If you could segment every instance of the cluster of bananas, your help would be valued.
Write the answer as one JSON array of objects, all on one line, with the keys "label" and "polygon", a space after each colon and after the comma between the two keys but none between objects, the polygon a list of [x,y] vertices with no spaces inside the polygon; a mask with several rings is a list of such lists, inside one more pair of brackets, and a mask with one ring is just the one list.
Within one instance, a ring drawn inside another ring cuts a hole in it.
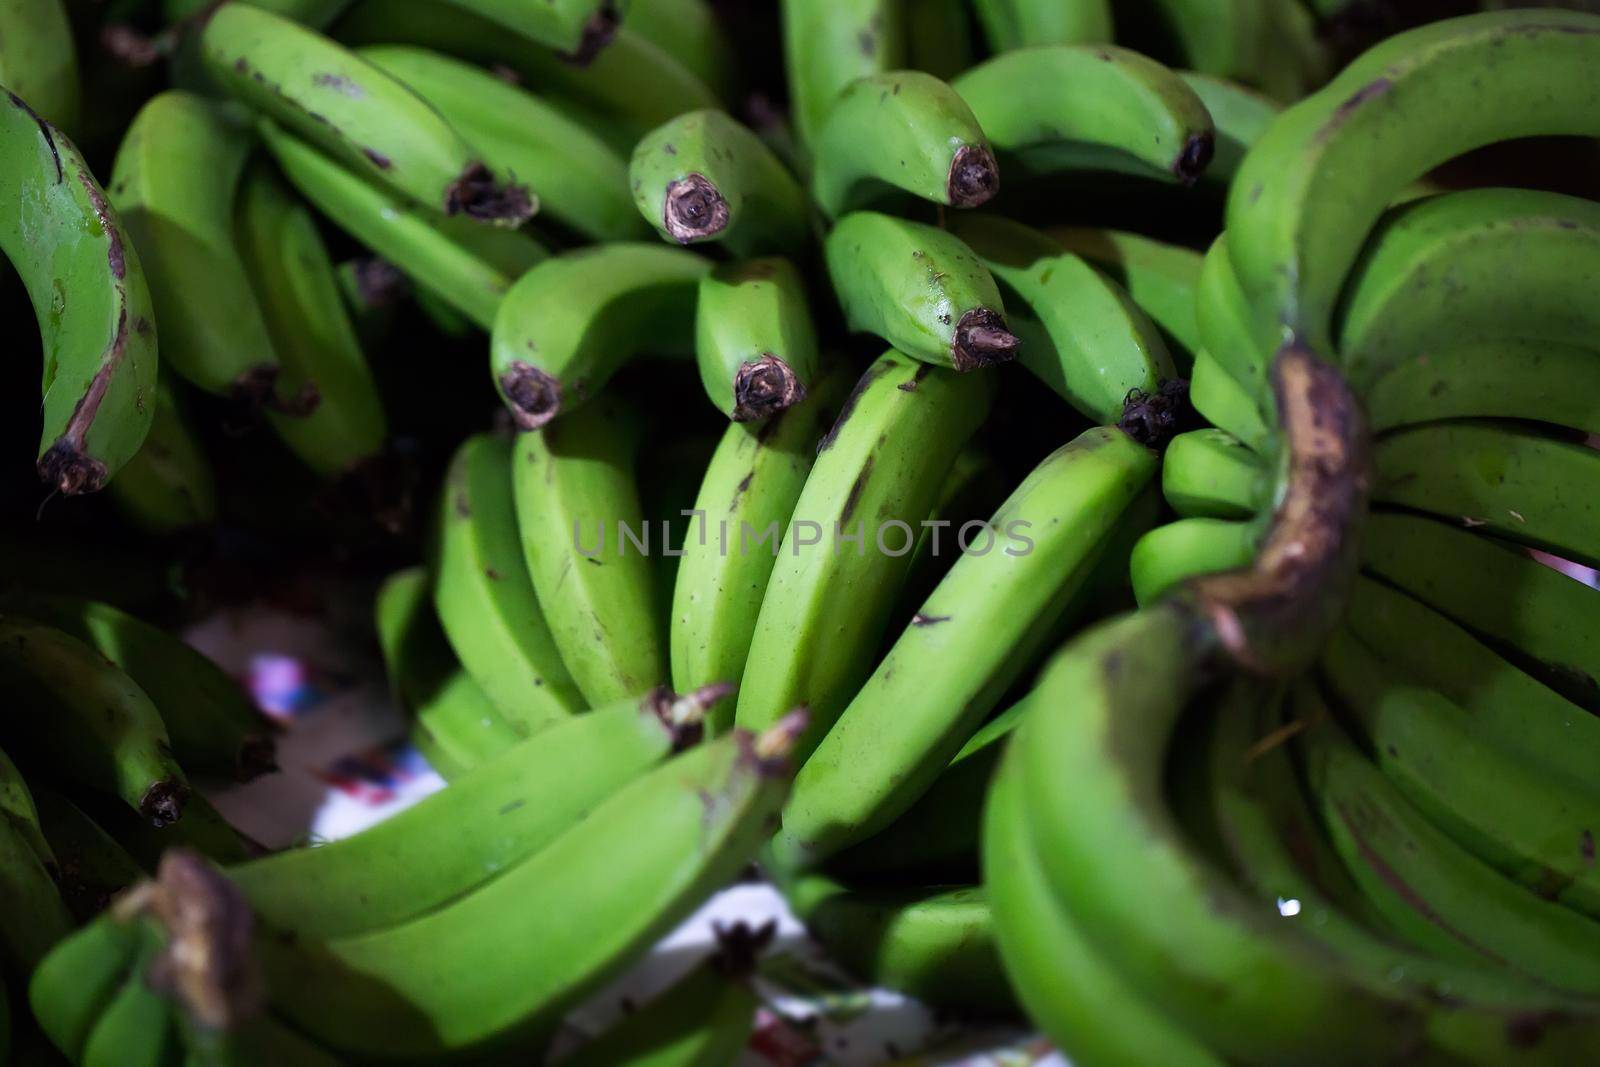
[{"label": "cluster of bananas", "polygon": [[[420,397],[396,405],[369,355],[403,347],[386,305],[407,288],[433,342],[487,335],[498,425],[457,427],[417,559],[378,587],[374,625],[393,688],[449,789],[336,844],[260,856],[187,788],[181,771],[245,775],[271,763],[257,718],[215,668],[159,629],[93,600],[29,591],[0,601],[0,673],[39,714],[17,729],[41,787],[0,762],[9,975],[28,981],[34,1028],[74,1064],[312,1064],[541,1056],[563,1016],[757,859],[820,941],[859,976],[957,1011],[1028,1015],[1079,1064],[1581,1063],[1600,1059],[1599,593],[1548,565],[1600,566],[1600,366],[1594,358],[1600,207],[1553,191],[1432,185],[1438,166],[1491,143],[1539,135],[1600,136],[1600,16],[1556,10],[1477,13],[1391,35],[1328,80],[1351,5],[1294,0],[784,0],[780,36],[791,111],[731,116],[742,47],[777,36],[760,11],[717,16],[706,0],[280,0],[166,7],[167,26],[140,47],[167,58],[173,86],[137,103],[103,189],[60,126],[80,121],[70,28],[54,0],[5,0],[0,47],[0,186],[11,193],[0,239],[38,313],[46,364],[39,474],[66,495],[107,488],[132,524],[159,535],[223,521],[204,421],[267,425],[306,470],[331,487],[374,476],[422,409],[460,390],[436,360]],[[746,973],[763,937],[738,929],[721,954],[574,1055],[574,1065],[729,1064],[755,1013]],[[67,855],[99,895],[71,916]],[[115,826],[90,797],[119,797],[143,816]]]}]

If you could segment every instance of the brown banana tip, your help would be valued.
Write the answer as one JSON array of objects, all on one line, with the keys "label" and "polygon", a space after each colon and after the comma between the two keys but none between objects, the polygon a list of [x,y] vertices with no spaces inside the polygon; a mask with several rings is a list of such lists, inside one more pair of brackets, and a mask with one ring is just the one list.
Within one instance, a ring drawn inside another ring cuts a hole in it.
[{"label": "brown banana tip", "polygon": [[499,183],[483,163],[475,162],[468,165],[459,177],[445,189],[444,210],[447,215],[463,214],[472,219],[509,228],[519,227],[537,212],[538,201],[526,186]]},{"label": "brown banana tip", "polygon": [[787,363],[771,353],[764,353],[758,359],[742,364],[735,375],[733,386],[734,406],[731,418],[735,421],[750,421],[765,418],[804,400],[808,392]]},{"label": "brown banana tip", "polygon": [[163,852],[154,884],[143,889],[145,911],[155,916],[168,933],[167,946],[149,968],[150,984],[178,1001],[197,1026],[214,1030],[231,1028],[259,1013],[264,1000],[252,948],[254,916],[246,900],[234,884],[198,854],[188,849],[174,848]]},{"label": "brown banana tip", "polygon": [[389,307],[397,303],[408,293],[410,286],[407,278],[393,263],[379,256],[366,256],[355,261],[353,271],[358,295],[365,306],[376,309]]},{"label": "brown banana tip", "polygon": [[273,411],[281,415],[297,418],[309,416],[321,405],[321,392],[315,381],[309,379],[302,383],[298,391],[292,396],[282,397],[275,391],[269,393],[265,399],[265,405]]},{"label": "brown banana tip", "polygon": [[513,361],[500,378],[500,384],[514,423],[523,431],[537,431],[560,412],[562,400],[562,389],[559,381],[547,373],[523,361]]},{"label": "brown banana tip", "polygon": [[752,744],[752,753],[763,765],[776,768],[786,765],[788,757],[809,725],[810,713],[807,705],[801,704],[792,709],[775,723],[755,737]]},{"label": "brown banana tip", "polygon": [[1015,358],[1020,340],[1006,329],[1003,317],[988,308],[977,308],[964,313],[957,324],[952,345],[952,364],[957,371],[964,372],[1009,361]]},{"label": "brown banana tip", "polygon": [[562,60],[572,65],[582,67],[591,63],[596,57],[614,38],[622,18],[615,4],[606,1],[586,21],[576,48],[569,52],[557,53]]},{"label": "brown banana tip", "polygon": [[680,244],[687,244],[716,236],[727,227],[730,217],[727,201],[711,181],[696,171],[671,182],[667,186],[663,213],[663,224],[669,235]]},{"label": "brown banana tip", "polygon": [[1161,381],[1154,393],[1134,388],[1126,396],[1122,413],[1117,422],[1117,427],[1136,441],[1158,452],[1162,452],[1173,437],[1191,427],[1197,421],[1189,396],[1189,383],[1181,378]]},{"label": "brown banana tip", "polygon": [[260,425],[265,410],[276,405],[274,397],[279,371],[276,365],[262,364],[250,368],[238,375],[226,389],[226,410],[221,419],[224,432],[233,436],[243,435]]},{"label": "brown banana tip", "polygon": [[959,208],[973,208],[981,205],[993,197],[999,188],[999,173],[995,158],[987,147],[982,145],[964,145],[956,152],[949,169],[947,180],[947,197],[951,206]]},{"label": "brown banana tip", "polygon": [[1182,184],[1191,185],[1200,178],[1209,165],[1213,157],[1215,144],[1213,131],[1205,131],[1191,135],[1185,143],[1172,169],[1175,176]]},{"label": "brown banana tip", "polygon": [[63,438],[52,444],[37,462],[37,471],[44,482],[65,495],[76,495],[93,492],[103,488],[109,478],[107,467],[103,462],[83,453],[80,447]]},{"label": "brown banana tip", "polygon": [[238,782],[249,782],[264,774],[277,771],[279,767],[276,761],[276,745],[274,739],[265,735],[250,735],[245,738],[238,751],[235,778]]},{"label": "brown banana tip", "polygon": [[777,920],[770,919],[758,926],[753,926],[743,921],[737,921],[728,927],[714,921],[712,930],[718,948],[711,959],[711,966],[719,973],[731,979],[741,980],[753,975],[760,957],[776,938]]},{"label": "brown banana tip", "polygon": [[164,827],[177,822],[181,817],[189,795],[189,787],[183,782],[173,779],[163,779],[152,784],[141,798],[140,811],[154,827]]}]

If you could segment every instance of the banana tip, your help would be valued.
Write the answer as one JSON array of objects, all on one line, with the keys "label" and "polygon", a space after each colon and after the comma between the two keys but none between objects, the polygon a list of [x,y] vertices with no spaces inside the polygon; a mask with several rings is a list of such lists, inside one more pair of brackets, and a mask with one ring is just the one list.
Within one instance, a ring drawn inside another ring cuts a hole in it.
[{"label": "banana tip", "polygon": [[499,183],[484,164],[476,162],[470,164],[445,190],[444,210],[447,215],[463,214],[475,220],[515,229],[537,212],[537,200],[526,186]]},{"label": "banana tip", "polygon": [[951,206],[959,208],[972,208],[982,205],[995,195],[999,187],[999,171],[994,157],[986,146],[968,144],[958,149],[952,159],[947,178],[947,198]]},{"label": "banana tip", "polygon": [[1173,173],[1180,182],[1186,185],[1192,184],[1200,178],[1211,162],[1214,152],[1214,133],[1209,130],[1189,136],[1173,166]]},{"label": "banana tip", "polygon": [[156,782],[147,789],[140,802],[140,812],[155,827],[165,827],[178,821],[181,817],[189,795],[187,784],[174,779],[164,779]]},{"label": "banana tip", "polygon": [[621,16],[615,3],[605,2],[585,22],[578,44],[571,52],[559,53],[560,58],[570,64],[581,67],[589,65],[604,48],[613,40],[621,22]]},{"label": "banana tip", "polygon": [[562,393],[560,382],[556,378],[526,362],[518,360],[512,362],[508,369],[501,374],[500,385],[513,420],[519,429],[526,431],[538,430],[556,416],[561,409]]},{"label": "banana tip", "polygon": [[66,440],[58,440],[38,459],[37,470],[42,480],[65,495],[76,495],[97,491],[105,485],[109,477],[107,465],[81,451],[79,447]]},{"label": "banana tip", "polygon": [[956,370],[964,372],[1009,361],[1015,358],[1020,342],[1016,336],[1008,331],[1001,316],[988,308],[975,308],[963,314],[957,324],[951,348],[952,364]]},{"label": "banana tip", "polygon": [[717,236],[728,226],[730,215],[729,204],[714,184],[702,174],[692,172],[684,177],[670,182],[667,187],[663,211],[663,225],[669,235],[680,244],[687,244]]},{"label": "banana tip", "polygon": [[733,391],[735,404],[732,415],[733,421],[750,421],[766,418],[803,400],[807,391],[787,362],[770,353],[764,353],[758,359],[743,363],[735,374]]}]

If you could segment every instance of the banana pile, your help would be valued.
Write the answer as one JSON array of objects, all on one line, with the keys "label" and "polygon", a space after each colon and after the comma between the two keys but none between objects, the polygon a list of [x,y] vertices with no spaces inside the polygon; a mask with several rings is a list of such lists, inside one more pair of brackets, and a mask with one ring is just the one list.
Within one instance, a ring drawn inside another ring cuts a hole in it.
[{"label": "banana pile", "polygon": [[[1600,226],[1591,159],[1555,155],[1572,174],[1505,179],[1528,161],[1445,165],[1521,138],[1600,138],[1600,13],[1500,9],[1436,21],[1345,0],[785,0],[775,9],[698,0],[171,0],[83,15],[52,0],[0,0],[0,240],[38,319],[45,368],[37,472],[53,495],[111,498],[105,525],[163,563],[199,544],[281,564],[316,543],[372,594],[371,632],[414,742],[450,786],[353,838],[269,853],[228,826],[186,778],[243,780],[273,767],[271,730],[217,666],[113,597],[22,565],[0,590],[0,677],[18,709],[0,756],[0,1008],[16,1056],[100,1065],[545,1062],[566,1017],[754,863],[847,971],[959,1015],[1029,1019],[1078,1066],[1600,1063],[1600,592],[1561,572],[1600,566]],[[581,1067],[731,1065],[759,1006],[750,977],[772,931],[737,927],[677,983],[559,1061]],[[388,538],[376,553],[319,509],[331,500]]]}]

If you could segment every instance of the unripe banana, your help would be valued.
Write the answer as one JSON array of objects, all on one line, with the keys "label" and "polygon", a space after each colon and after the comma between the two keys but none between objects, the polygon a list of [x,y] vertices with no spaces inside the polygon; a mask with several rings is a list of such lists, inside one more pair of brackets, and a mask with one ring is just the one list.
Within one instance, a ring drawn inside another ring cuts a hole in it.
[{"label": "unripe banana", "polygon": [[[1259,409],[1261,422],[1276,423],[1266,375],[1271,352],[1259,352],[1251,333],[1251,309],[1234,270],[1227,237],[1223,234],[1213,242],[1203,260],[1196,292],[1196,317],[1204,349],[1216,367],[1235,383],[1235,389]],[[1237,432],[1243,441],[1253,439]],[[1236,402],[1229,407],[1243,407],[1242,402]],[[1232,426],[1222,425],[1226,429],[1235,432]]]},{"label": "unripe banana", "polygon": [[1180,516],[1239,520],[1256,515],[1270,500],[1272,481],[1269,470],[1259,457],[1226,431],[1209,428],[1180,434],[1170,442],[1163,457],[1162,488],[1166,500]]},{"label": "unripe banana", "polygon": [[1258,402],[1243,389],[1227,370],[1202,347],[1196,354],[1190,382],[1190,398],[1196,410],[1217,428],[1229,433],[1259,455],[1267,455],[1276,450],[1274,432],[1268,428]]},{"label": "unripe banana", "polygon": [[115,895],[144,878],[144,870],[109,833],[62,794],[44,787],[35,793],[41,827],[58,862],[58,882],[64,903],[78,922],[88,922],[102,913]]},{"label": "unripe banana", "polygon": [[40,816],[28,785],[15,765],[4,752],[0,750],[0,821],[14,829],[28,845],[41,865],[54,876],[59,876],[59,867],[50,845],[41,828]]},{"label": "unripe banana", "polygon": [[906,65],[906,29],[900,0],[782,0],[783,38],[790,109],[801,142],[813,149],[839,93],[859,78],[880,74]]},{"label": "unripe banana", "polygon": [[1195,304],[1202,257],[1191,249],[1126,231],[1052,226],[1040,231],[1070,251],[1083,257],[1127,291],[1128,295],[1160,329],[1181,375],[1189,375],[1191,362],[1201,347]]},{"label": "unripe banana", "polygon": [[652,244],[617,242],[563,253],[524,274],[508,292],[497,313],[492,336],[491,367],[497,388],[520,429],[533,431],[599,393],[612,374],[639,351],[688,346],[693,335],[693,293],[699,279],[712,265],[694,253]]},{"label": "unripe banana", "polygon": [[1000,294],[992,276],[972,250],[947,231],[884,214],[862,211],[846,215],[827,236],[824,247],[830,277],[851,330],[875,333],[906,355],[963,372],[1014,359],[1019,342],[1006,328]]},{"label": "unripe banana", "polygon": [[81,96],[77,57],[67,10],[61,0],[8,0],[0,9],[0,22],[6,29],[0,40],[0,84],[17,96],[27,101],[39,116],[59,130],[78,132]]},{"label": "unripe banana", "polygon": [[999,189],[999,172],[985,135],[971,109],[950,85],[923,72],[901,70],[864,77],[844,87],[831,106],[813,145],[812,195],[829,218],[863,206],[887,190],[899,189],[934,203],[957,208],[974,208],[988,201]]},{"label": "unripe banana", "polygon": [[799,250],[809,239],[808,207],[804,191],[780,159],[755,133],[720,110],[703,110],[682,114],[647,134],[634,149],[627,172],[637,212],[665,239],[684,245],[706,241],[722,241],[735,256]]},{"label": "unripe banana", "polygon": [[506,0],[446,0],[450,5],[472,13],[557,51],[563,59],[579,66],[587,65],[611,42],[621,18],[618,0],[550,0],[532,5]]},{"label": "unripe banana", "polygon": [[772,257],[724,265],[701,277],[696,304],[696,355],[702,382],[713,405],[736,422],[765,419],[804,399],[816,378],[819,360],[815,331],[800,274],[789,260]]},{"label": "unripe banana", "polygon": [[48,954],[54,944],[71,932],[73,922],[58,890],[54,874],[41,859],[31,838],[17,822],[6,818],[0,821],[0,950],[8,973],[26,975]]},{"label": "unripe banana", "polygon": [[655,0],[646,4],[628,4],[623,13],[623,29],[656,46],[669,55],[702,82],[721,100],[735,100],[740,82],[738,55],[715,5],[707,0]]},{"label": "unripe banana", "polygon": [[947,81],[972,65],[975,41],[969,22],[968,6],[961,0],[907,0],[903,3],[907,52],[905,66],[926,72]]},{"label": "unripe banana", "polygon": [[1237,173],[1249,148],[1257,142],[1282,110],[1282,106],[1270,98],[1227,79],[1191,71],[1180,71],[1179,75],[1199,99],[1213,120],[1215,134],[1213,155],[1202,177],[1203,181],[1231,182]]},{"label": "unripe banana", "polygon": [[34,971],[28,985],[28,1000],[37,1022],[59,1051],[73,1062],[80,1062],[84,1046],[94,1026],[135,966],[146,935],[137,919],[125,920],[109,909],[59,944]]},{"label": "unripe banana", "polygon": [[147,403],[153,409],[150,429],[142,445],[108,486],[108,494],[123,516],[148,535],[163,537],[207,527],[217,521],[216,479],[205,450],[186,414],[176,385],[169,376],[160,379]]},{"label": "unripe banana", "polygon": [[992,53],[1001,53],[1016,49],[1050,45],[1105,44],[1112,40],[1112,15],[1108,0],[976,0],[974,7]]},{"label": "unripe banana", "polygon": [[1175,66],[1197,70],[1209,75],[1253,84],[1258,81],[1265,63],[1262,53],[1268,42],[1264,29],[1269,22],[1267,8],[1278,0],[1144,0],[1136,9],[1126,29],[1137,31],[1142,47]]},{"label": "unripe banana", "polygon": [[1188,579],[1208,574],[1235,570],[1249,565],[1254,558],[1265,532],[1262,521],[1239,521],[1217,518],[1195,517],[1182,519],[1151,529],[1134,547],[1130,561],[1130,577],[1137,602],[1142,606],[1151,604]]},{"label": "unripe banana", "polygon": [[1469,418],[1499,418],[1535,421],[1600,435],[1600,361],[1589,347],[1531,339],[1504,338],[1468,341],[1442,348],[1427,347],[1396,364],[1363,395],[1374,433],[1422,423]]},{"label": "unripe banana", "polygon": [[169,999],[149,984],[148,971],[159,950],[159,939],[152,933],[145,937],[145,944],[132,970],[89,1033],[80,1062],[81,1067],[162,1067],[177,1062],[182,1052],[173,1005]]}]

